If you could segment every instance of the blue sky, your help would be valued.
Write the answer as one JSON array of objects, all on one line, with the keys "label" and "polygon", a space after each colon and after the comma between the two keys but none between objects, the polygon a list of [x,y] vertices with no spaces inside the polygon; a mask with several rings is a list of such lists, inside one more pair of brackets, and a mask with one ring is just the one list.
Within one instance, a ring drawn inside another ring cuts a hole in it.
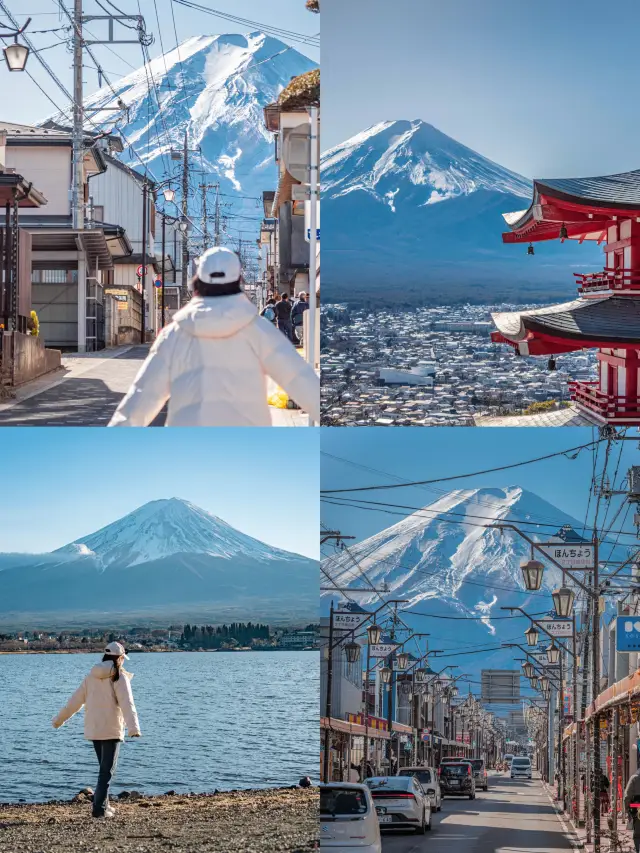
[{"label": "blue sky", "polygon": [[158,429],[124,430],[69,428],[6,428],[2,430],[3,465],[1,478],[8,487],[0,491],[0,551],[41,552],[60,547],[113,521],[150,500],[174,497],[186,499],[217,515],[243,532],[270,544],[317,559],[318,553],[319,430],[315,429]]},{"label": "blue sky", "polygon": [[636,141],[640,130],[640,113],[633,106],[633,94],[640,82],[640,69],[636,61],[640,6],[635,0],[618,0],[612,18],[596,0],[583,0],[578,4],[548,0],[515,3],[510,0],[419,0],[324,0],[322,8],[323,100],[323,147],[333,145],[377,122],[390,119],[423,119],[484,155],[528,177],[546,177],[606,174],[640,167]]},{"label": "blue sky", "polygon": [[[356,468],[331,457],[338,457],[410,480],[424,480],[487,469],[537,457],[585,444],[597,437],[590,428],[542,429],[538,428],[486,429],[453,427],[449,428],[395,428],[323,429],[321,440],[321,482],[323,490],[394,482],[377,473]],[[561,457],[502,472],[437,484],[439,490],[462,488],[520,486],[532,492],[578,520],[584,520],[588,500],[592,469],[591,451],[582,451],[576,460]],[[327,527],[363,539],[399,521],[399,516],[322,503],[321,509],[322,520]],[[408,488],[360,495],[368,499],[412,506],[425,506],[440,497],[442,493],[415,488]],[[636,442],[624,442],[618,473],[618,486],[629,466],[640,462]],[[619,450],[617,446],[611,457],[617,461]]]},{"label": "blue sky", "polygon": [[[224,13],[308,36],[317,34],[320,29],[319,16],[306,11],[303,0],[272,0],[267,4],[260,0],[217,0],[213,3],[204,0],[200,4]],[[0,67],[3,101],[2,120],[36,124],[56,110],[26,74],[9,74],[3,60]],[[155,35],[155,42],[149,49],[152,57],[161,54],[161,37],[165,52],[176,47],[176,37],[171,12],[171,0],[120,0],[115,5],[126,14],[143,14],[147,30]],[[195,35],[250,31],[259,28],[226,21],[217,17],[173,4],[179,42]],[[68,19],[57,11],[58,0],[6,0],[6,5],[17,20],[23,24],[27,16],[33,17],[28,33],[68,25]],[[96,46],[92,49],[112,82],[143,65],[140,46],[135,45]],[[37,49],[48,48],[41,54],[66,87],[71,90],[72,83],[71,56],[63,45],[47,49],[67,34],[62,32],[34,34],[32,40]],[[29,57],[27,68],[35,79],[60,107],[68,106],[65,97],[34,57]],[[88,66],[84,73],[85,95],[99,89],[96,71]],[[319,49],[282,38],[314,60],[319,61]],[[88,38],[106,31],[106,23],[96,21],[86,24]],[[94,0],[84,0],[84,15],[105,15]],[[115,38],[131,38],[130,32],[125,30],[125,35]],[[0,13],[0,23],[9,24]],[[66,0],[67,8],[72,7],[72,0]]]}]

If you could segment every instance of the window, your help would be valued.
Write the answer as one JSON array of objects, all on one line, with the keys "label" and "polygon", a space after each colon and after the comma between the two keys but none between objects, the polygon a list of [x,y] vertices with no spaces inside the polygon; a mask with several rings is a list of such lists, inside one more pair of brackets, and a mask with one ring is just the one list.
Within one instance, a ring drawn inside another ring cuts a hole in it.
[{"label": "window", "polygon": [[357,789],[339,788],[330,788],[326,789],[321,789],[320,798],[320,811],[323,815],[327,814],[335,816],[344,815],[363,815],[367,813],[368,807],[365,793]]},{"label": "window", "polygon": [[104,205],[93,205],[92,216],[93,221],[98,222],[104,222]]}]

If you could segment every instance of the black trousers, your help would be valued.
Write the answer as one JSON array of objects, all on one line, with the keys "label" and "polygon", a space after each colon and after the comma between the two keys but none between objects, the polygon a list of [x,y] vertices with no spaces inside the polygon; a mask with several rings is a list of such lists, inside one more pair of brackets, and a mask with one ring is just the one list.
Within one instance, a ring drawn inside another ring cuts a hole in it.
[{"label": "black trousers", "polygon": [[93,817],[103,817],[108,804],[109,787],[116,769],[120,744],[120,740],[94,740],[93,744],[99,763],[99,771],[98,782],[95,790],[93,802]]}]

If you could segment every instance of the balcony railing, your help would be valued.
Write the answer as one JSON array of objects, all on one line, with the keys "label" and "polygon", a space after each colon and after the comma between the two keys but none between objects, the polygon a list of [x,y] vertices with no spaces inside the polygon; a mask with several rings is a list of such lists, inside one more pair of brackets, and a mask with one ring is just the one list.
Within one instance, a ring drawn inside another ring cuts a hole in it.
[{"label": "balcony railing", "polygon": [[575,402],[609,422],[640,422],[640,397],[628,398],[623,395],[610,394],[600,391],[597,382],[573,381],[569,383],[571,399]]},{"label": "balcony railing", "polygon": [[617,291],[635,291],[640,293],[640,271],[621,268],[614,269],[605,267],[602,271],[588,274],[573,273],[580,294],[587,294],[606,290]]}]

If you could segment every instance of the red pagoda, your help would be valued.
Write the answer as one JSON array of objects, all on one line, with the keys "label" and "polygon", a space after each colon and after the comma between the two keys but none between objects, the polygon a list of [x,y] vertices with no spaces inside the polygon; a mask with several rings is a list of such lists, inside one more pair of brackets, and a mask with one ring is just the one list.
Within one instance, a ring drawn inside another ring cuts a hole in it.
[{"label": "red pagoda", "polygon": [[581,414],[598,424],[627,425],[640,423],[639,351],[640,347],[640,170],[603,177],[534,181],[533,201],[527,210],[503,215],[511,230],[503,235],[504,243],[532,243],[545,240],[591,240],[603,245],[606,263],[602,271],[589,274],[575,274],[579,297],[570,302],[537,309],[492,315],[498,331],[492,333],[492,341],[511,345],[520,355],[552,355],[592,348],[598,348],[598,380],[591,382],[575,381],[570,383],[571,397]]}]

